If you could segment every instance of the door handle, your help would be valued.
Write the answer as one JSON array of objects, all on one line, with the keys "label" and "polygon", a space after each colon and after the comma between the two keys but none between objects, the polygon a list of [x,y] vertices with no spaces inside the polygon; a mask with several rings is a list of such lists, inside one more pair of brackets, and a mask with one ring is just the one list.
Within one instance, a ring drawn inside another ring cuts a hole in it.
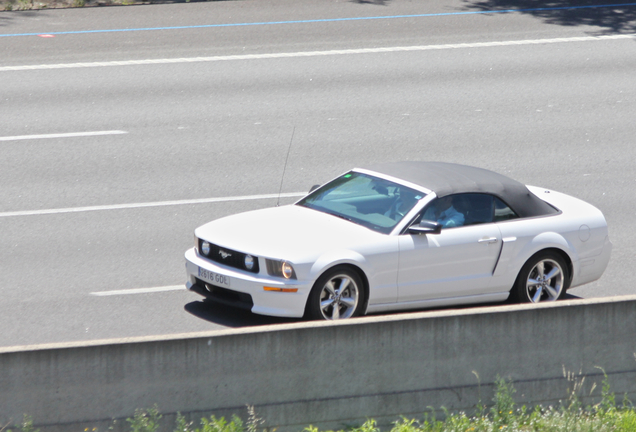
[{"label": "door handle", "polygon": [[477,241],[480,243],[497,243],[498,239],[495,237],[492,237],[488,238],[483,238]]}]

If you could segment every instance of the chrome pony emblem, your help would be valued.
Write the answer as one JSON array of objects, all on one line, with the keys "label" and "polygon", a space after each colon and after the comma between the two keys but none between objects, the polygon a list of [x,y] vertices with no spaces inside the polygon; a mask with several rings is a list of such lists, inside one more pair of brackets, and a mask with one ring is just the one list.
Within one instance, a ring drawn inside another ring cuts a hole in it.
[{"label": "chrome pony emblem", "polygon": [[232,256],[232,254],[222,250],[218,250],[220,251],[218,252],[224,260],[231,256]]}]

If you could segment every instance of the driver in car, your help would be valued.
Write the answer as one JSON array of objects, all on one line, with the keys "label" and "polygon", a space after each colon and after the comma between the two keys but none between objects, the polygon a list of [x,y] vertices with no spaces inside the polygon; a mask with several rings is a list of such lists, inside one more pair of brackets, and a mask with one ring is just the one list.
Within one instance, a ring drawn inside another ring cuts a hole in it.
[{"label": "driver in car", "polygon": [[443,228],[462,226],[464,224],[465,218],[464,214],[456,210],[453,205],[453,196],[447,196],[438,199],[429,206],[421,219],[435,221],[441,224]]}]

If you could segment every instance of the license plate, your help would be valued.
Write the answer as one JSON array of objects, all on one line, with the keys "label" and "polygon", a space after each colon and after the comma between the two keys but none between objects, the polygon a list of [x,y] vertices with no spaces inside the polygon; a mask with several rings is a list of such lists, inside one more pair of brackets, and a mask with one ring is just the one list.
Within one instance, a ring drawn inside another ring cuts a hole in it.
[{"label": "license plate", "polygon": [[230,277],[213,272],[207,270],[199,267],[198,274],[199,277],[209,283],[225,287],[230,287]]}]

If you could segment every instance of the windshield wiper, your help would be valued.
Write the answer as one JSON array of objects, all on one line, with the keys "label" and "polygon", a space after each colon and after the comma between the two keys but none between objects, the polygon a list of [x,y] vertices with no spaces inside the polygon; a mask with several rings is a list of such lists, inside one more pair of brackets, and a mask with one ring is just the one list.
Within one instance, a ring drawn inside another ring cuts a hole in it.
[{"label": "windshield wiper", "polygon": [[353,222],[354,221],[350,218],[340,214],[332,213],[327,213],[329,214],[348,221],[351,222]]},{"label": "windshield wiper", "polygon": [[354,223],[358,223],[353,221],[354,220],[350,218],[341,214],[331,212],[326,208],[322,206],[318,205],[308,205],[304,203],[299,203],[301,204],[297,204],[297,205],[311,209],[317,211],[331,215],[348,221]]}]

